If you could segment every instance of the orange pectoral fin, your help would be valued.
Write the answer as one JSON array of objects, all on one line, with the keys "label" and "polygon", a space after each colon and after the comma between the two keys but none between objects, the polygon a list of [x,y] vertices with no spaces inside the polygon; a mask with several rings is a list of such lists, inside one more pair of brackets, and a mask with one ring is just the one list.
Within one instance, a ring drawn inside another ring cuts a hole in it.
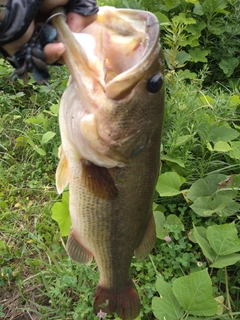
[{"label": "orange pectoral fin", "polygon": [[118,196],[118,191],[115,185],[114,181],[107,168],[98,166],[89,161],[85,160],[81,160],[83,168],[83,172],[82,176],[83,182],[87,189],[97,197],[103,199],[113,199]]}]

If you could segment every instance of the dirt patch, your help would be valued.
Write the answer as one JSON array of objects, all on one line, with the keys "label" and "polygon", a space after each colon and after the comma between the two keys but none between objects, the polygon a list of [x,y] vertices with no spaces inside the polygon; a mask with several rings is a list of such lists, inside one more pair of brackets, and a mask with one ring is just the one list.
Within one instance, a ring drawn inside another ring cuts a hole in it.
[{"label": "dirt patch", "polygon": [[[43,319],[34,312],[34,311],[38,312],[39,311],[35,304],[34,305],[35,289],[34,287],[29,287],[24,290],[24,295],[25,293],[31,297],[28,301],[23,301],[22,298],[21,294],[18,289],[17,287],[16,287],[11,290],[7,290],[6,287],[5,288],[1,288],[0,299],[0,305],[4,306],[2,311],[5,315],[1,317],[0,318],[6,320],[39,320]],[[27,310],[32,310],[30,311]]]}]

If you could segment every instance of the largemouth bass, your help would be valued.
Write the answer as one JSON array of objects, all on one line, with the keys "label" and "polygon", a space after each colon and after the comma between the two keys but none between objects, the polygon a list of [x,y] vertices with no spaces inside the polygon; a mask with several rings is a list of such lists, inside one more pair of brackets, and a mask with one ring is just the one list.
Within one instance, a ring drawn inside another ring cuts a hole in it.
[{"label": "largemouth bass", "polygon": [[164,99],[163,76],[164,59],[159,40],[159,23],[156,17],[149,12],[126,9],[117,9],[110,7],[101,7],[97,20],[79,34],[71,34],[62,16],[55,17],[53,23],[57,29],[60,41],[65,42],[66,50],[63,57],[71,75],[67,88],[61,99],[59,117],[62,144],[59,153],[60,159],[56,174],[57,191],[61,194],[68,183],[70,195],[70,211],[72,227],[66,246],[69,257],[80,263],[90,263],[94,256],[100,272],[100,279],[95,292],[94,309],[96,313],[101,310],[108,313],[117,313],[119,317],[126,320],[136,318],[140,311],[140,302],[138,294],[130,275],[130,267],[133,254],[138,260],[146,257],[155,244],[155,225],[152,210],[152,202],[159,171],[159,158],[161,131],[164,113]]}]

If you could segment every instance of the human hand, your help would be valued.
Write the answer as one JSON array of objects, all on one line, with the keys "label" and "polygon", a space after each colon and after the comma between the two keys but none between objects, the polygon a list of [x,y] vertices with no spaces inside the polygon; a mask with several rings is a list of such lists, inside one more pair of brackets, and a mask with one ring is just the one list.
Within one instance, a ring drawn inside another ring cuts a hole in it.
[{"label": "human hand", "polygon": [[[94,14],[90,16],[83,16],[73,12],[69,12],[67,15],[67,23],[70,29],[74,32],[79,32],[84,28],[90,24],[96,19],[97,15],[98,14]],[[52,64],[57,61],[61,63],[62,61],[60,58],[63,53],[64,53],[65,49],[64,44],[61,42],[55,42],[57,43],[53,43],[47,44],[44,48],[44,53],[46,57],[47,61],[48,64]]]},{"label": "human hand", "polygon": [[[76,1],[60,0],[44,0],[34,20],[32,21],[24,35],[18,39],[12,42],[6,44],[2,46],[5,51],[12,57],[20,48],[23,45],[29,41],[34,31],[34,27],[36,22],[44,22],[51,14],[51,12],[55,7],[73,3],[73,10],[75,10],[74,7],[80,3],[81,5],[81,0]],[[78,32],[91,23],[96,19],[97,13],[94,13],[90,15],[84,16],[75,12],[71,12],[71,6],[69,6],[70,11],[67,15],[67,22],[71,30],[75,32]],[[44,48],[44,52],[48,64],[51,64],[59,60],[59,59],[65,50],[63,43],[57,42],[48,44]],[[93,9],[93,13],[97,11],[97,9],[95,0],[82,0],[87,6],[89,2]],[[80,7],[80,13],[82,9]],[[75,11],[79,11],[79,9]]]}]

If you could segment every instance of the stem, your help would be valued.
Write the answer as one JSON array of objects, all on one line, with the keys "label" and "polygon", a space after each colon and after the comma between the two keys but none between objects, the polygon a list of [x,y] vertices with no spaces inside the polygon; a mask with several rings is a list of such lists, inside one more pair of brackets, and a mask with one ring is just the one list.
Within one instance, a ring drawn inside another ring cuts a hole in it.
[{"label": "stem", "polygon": [[157,276],[161,276],[159,277],[162,278],[162,276],[158,271],[154,263],[150,254],[149,253],[149,257],[153,266],[154,269]]},{"label": "stem", "polygon": [[227,303],[229,311],[229,316],[230,314],[231,319],[233,319],[232,309],[231,304],[229,291],[228,280],[228,276],[227,269],[226,267],[224,268],[225,274],[225,281],[226,289],[227,299]]}]

